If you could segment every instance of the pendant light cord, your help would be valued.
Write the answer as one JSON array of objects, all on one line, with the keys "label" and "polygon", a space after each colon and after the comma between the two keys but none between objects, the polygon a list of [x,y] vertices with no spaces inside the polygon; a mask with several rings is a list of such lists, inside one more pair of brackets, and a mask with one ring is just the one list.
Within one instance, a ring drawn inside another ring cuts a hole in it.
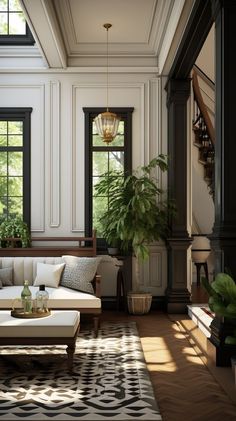
[{"label": "pendant light cord", "polygon": [[106,71],[107,75],[106,80],[107,78],[107,113],[108,111],[108,31],[112,26],[112,24],[108,23],[106,23],[103,25],[107,32],[107,52],[106,50],[107,54],[107,67]]},{"label": "pendant light cord", "polygon": [[106,29],[107,33],[107,113],[108,111],[108,28],[109,30],[108,26]]}]

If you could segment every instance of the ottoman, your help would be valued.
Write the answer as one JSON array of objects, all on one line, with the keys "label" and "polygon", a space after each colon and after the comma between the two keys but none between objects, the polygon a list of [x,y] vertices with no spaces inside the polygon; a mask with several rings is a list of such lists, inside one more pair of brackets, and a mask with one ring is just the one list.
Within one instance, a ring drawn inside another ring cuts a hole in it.
[{"label": "ottoman", "polygon": [[68,357],[68,367],[71,369],[73,365],[73,357],[76,344],[76,340],[80,325],[80,313],[77,311],[52,311],[49,316],[42,318],[22,319],[24,318],[15,318],[11,316],[10,311],[0,311],[0,346],[13,345],[31,345],[35,346],[40,345],[58,345],[64,344],[68,346],[66,350]]}]

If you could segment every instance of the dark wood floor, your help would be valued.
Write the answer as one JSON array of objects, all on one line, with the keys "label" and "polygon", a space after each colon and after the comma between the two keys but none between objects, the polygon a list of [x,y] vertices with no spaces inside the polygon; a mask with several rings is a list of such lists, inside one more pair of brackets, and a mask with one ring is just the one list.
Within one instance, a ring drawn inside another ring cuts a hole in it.
[{"label": "dark wood floor", "polygon": [[192,287],[191,291],[192,297],[191,296],[192,303],[208,303],[209,296],[208,295],[205,289],[200,285],[199,287],[195,282],[193,285],[192,283]]},{"label": "dark wood floor", "polygon": [[[186,419],[189,421],[219,421],[223,419],[227,419],[227,421],[236,421],[236,394],[234,403],[230,396],[225,391],[221,383],[211,373],[209,369],[204,363],[201,357],[192,346],[188,339],[188,335],[180,331],[175,320],[167,314],[160,311],[153,311],[146,315],[140,316],[129,315],[128,313],[120,311],[103,311],[101,321],[111,321],[120,322],[135,321],[139,332],[145,358],[156,398],[164,421],[182,421]],[[230,387],[234,389],[232,369],[228,368],[231,383]],[[179,315],[180,319],[189,317],[186,315]],[[197,289],[196,297],[201,293]]]}]

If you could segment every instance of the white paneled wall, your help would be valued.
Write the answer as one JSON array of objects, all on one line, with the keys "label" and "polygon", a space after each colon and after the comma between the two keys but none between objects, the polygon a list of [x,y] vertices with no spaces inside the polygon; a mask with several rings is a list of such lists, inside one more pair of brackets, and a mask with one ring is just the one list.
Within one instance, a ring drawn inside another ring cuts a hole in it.
[{"label": "white paneled wall", "polygon": [[[22,71],[18,73],[1,73],[0,98],[0,107],[32,107],[31,124],[31,222],[32,234],[45,236],[83,234],[84,228],[84,119],[83,107],[100,107],[106,105],[106,87],[103,74],[78,74],[70,72],[57,72],[43,71],[39,73],[26,73]],[[134,107],[133,118],[133,168],[148,163],[151,158],[166,150],[161,134],[163,130],[160,124],[161,119],[160,100],[161,91],[159,79],[150,74],[113,74],[109,75],[109,107]],[[166,284],[166,250],[164,244],[151,247],[151,257],[149,261],[143,268],[143,288],[155,294],[163,295]],[[114,278],[116,274],[115,267],[111,284],[111,271],[107,269],[107,278],[103,272],[103,295],[115,294]],[[104,262],[105,267],[110,262]]]}]

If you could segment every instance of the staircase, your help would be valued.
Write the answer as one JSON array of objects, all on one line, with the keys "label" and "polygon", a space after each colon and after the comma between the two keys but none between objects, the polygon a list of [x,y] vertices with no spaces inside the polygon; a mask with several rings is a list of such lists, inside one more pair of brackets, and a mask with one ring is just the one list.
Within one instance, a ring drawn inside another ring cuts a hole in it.
[{"label": "staircase", "polygon": [[214,89],[214,85],[201,71],[197,66],[194,66],[192,76],[192,80],[194,96],[194,116],[192,124],[194,135],[194,146],[198,148],[198,160],[204,169],[204,179],[207,184],[210,194],[214,201],[214,167],[215,145],[215,132],[209,110],[203,97],[203,95],[207,96],[207,92],[202,89],[200,85],[207,84],[210,89]]}]

